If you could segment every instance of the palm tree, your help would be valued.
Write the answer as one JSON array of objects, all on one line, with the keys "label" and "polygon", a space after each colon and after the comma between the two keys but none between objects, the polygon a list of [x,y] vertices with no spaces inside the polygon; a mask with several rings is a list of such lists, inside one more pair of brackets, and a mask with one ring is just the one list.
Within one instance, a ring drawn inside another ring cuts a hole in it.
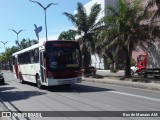
[{"label": "palm tree", "polygon": [[62,31],[64,32],[61,32],[58,38],[58,40],[68,40],[69,36],[68,38],[68,33],[66,31]]},{"label": "palm tree", "polygon": [[38,40],[32,39],[34,40],[28,39],[26,41],[26,46],[28,47],[38,43]]},{"label": "palm tree", "polygon": [[22,39],[20,42],[20,48],[21,50],[26,48],[28,45],[27,44],[27,40],[26,39]]},{"label": "palm tree", "polygon": [[18,41],[16,41],[16,44],[19,50],[25,49],[26,48],[30,46],[38,43],[38,41],[33,39],[33,40],[23,38],[20,42]]},{"label": "palm tree", "polygon": [[15,40],[15,43],[20,50],[20,45],[19,40]]},{"label": "palm tree", "polygon": [[[149,8],[155,8],[155,12],[152,11],[152,16],[150,17],[149,15],[150,19],[150,37],[152,38],[154,33],[156,32],[157,34],[157,30],[159,33],[159,28],[157,28],[157,26],[158,24],[156,23],[160,22],[160,20],[158,19],[160,15],[160,0],[148,0],[147,3],[147,4],[144,11],[144,12],[145,17],[147,15],[149,10],[151,9]],[[157,6],[157,10],[156,8]],[[149,13],[151,13],[150,11]]]},{"label": "palm tree", "polygon": [[81,3],[77,3],[77,9],[76,14],[72,15],[72,14],[65,12],[63,13],[73,24],[81,34],[81,38],[80,36],[81,42],[82,60],[83,61],[82,64],[85,69],[85,73],[89,73],[89,66],[91,62],[91,57],[90,53],[93,52],[94,54],[95,50],[95,33],[94,31],[98,29],[99,25],[98,27],[99,23],[97,22],[96,21],[98,16],[101,10],[101,8],[100,4],[95,4],[91,7],[91,11],[89,15],[87,15],[86,10],[82,4]]},{"label": "palm tree", "polygon": [[109,14],[103,19],[105,24],[108,24],[108,27],[100,33],[100,38],[102,38],[97,41],[97,46],[102,49],[102,53],[106,54],[106,51],[116,55],[122,53],[119,51],[123,51],[125,54],[125,76],[129,76],[128,77],[131,75],[130,70],[130,63],[132,51],[138,49],[138,47],[142,47],[146,46],[143,44],[147,43],[147,39],[149,38],[147,28],[145,25],[141,25],[140,23],[142,16],[142,14],[140,14],[141,9],[139,0],[134,0],[131,5],[127,3],[122,0],[118,0],[117,9],[115,9],[111,6],[107,8]]},{"label": "palm tree", "polygon": [[58,38],[60,40],[75,40],[75,38],[78,33],[76,30],[67,30],[69,31],[65,31],[61,32]]}]

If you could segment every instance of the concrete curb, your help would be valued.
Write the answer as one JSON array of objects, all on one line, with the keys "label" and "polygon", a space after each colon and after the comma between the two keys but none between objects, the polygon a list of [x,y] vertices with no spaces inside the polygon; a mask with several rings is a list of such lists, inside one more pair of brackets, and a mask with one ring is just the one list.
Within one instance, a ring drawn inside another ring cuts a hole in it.
[{"label": "concrete curb", "polygon": [[[110,70],[98,70],[96,71],[103,72],[110,72]],[[118,70],[118,72],[124,72],[124,70]]]},{"label": "concrete curb", "polygon": [[129,80],[128,81],[124,80],[120,80],[105,78],[99,79],[91,78],[87,78],[83,77],[82,80],[90,82],[95,82],[99,83],[110,84],[124,86],[138,88],[147,89],[156,90],[160,91],[160,84],[154,83],[145,83],[137,82],[133,82]]}]

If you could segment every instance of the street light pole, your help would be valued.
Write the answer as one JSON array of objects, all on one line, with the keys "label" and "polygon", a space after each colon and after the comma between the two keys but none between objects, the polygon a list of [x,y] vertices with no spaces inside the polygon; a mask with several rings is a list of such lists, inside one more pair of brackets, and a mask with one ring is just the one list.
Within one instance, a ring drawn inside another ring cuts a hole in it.
[{"label": "street light pole", "polygon": [[46,9],[44,10],[45,14],[45,23],[46,35],[46,41],[48,41],[47,29],[47,25],[46,16]]},{"label": "street light pole", "polygon": [[[6,50],[6,47],[5,46],[7,42],[9,42],[9,41],[3,42],[3,41],[0,41],[4,45],[4,50]],[[5,52],[5,51],[4,52]]]},{"label": "street light pole", "polygon": [[46,16],[46,12],[47,8],[48,8],[52,5],[57,5],[57,3],[51,3],[49,4],[45,7],[40,3],[36,1],[28,0],[31,2],[36,3],[42,8],[43,8],[45,15],[45,23],[46,37],[46,41],[48,41],[47,28],[47,21],[46,18],[47,20]]},{"label": "street light pole", "polygon": [[7,29],[10,30],[17,34],[17,40],[19,44],[19,40],[18,37],[19,33],[23,32],[21,31],[26,31],[24,30],[23,29],[18,31],[18,32],[13,29]]}]

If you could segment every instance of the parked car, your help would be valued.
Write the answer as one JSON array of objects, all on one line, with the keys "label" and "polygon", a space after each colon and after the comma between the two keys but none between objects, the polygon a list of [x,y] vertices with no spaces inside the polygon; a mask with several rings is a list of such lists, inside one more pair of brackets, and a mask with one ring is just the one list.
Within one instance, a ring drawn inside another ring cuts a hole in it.
[{"label": "parked car", "polygon": [[95,75],[97,70],[96,69],[95,67],[91,66],[89,67],[92,75]]},{"label": "parked car", "polygon": [[[89,66],[89,68],[91,72],[92,75],[95,75],[97,70],[94,66]],[[84,67],[82,70],[82,74],[84,74]]]},{"label": "parked car", "polygon": [[5,83],[4,76],[3,78],[3,73],[0,73],[0,85],[4,85]]},{"label": "parked car", "polygon": [[137,66],[135,65],[136,66],[131,66],[131,75],[134,75],[135,74],[137,70]]}]

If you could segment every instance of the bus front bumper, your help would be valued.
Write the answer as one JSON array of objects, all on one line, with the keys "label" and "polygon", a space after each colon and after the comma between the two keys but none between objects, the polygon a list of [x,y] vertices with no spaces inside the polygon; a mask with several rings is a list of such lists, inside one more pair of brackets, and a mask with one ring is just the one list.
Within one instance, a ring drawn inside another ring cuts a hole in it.
[{"label": "bus front bumper", "polygon": [[80,83],[82,79],[81,77],[77,77],[75,78],[60,79],[57,79],[47,78],[47,83],[45,83],[42,85],[49,86],[60,85],[69,84]]}]

